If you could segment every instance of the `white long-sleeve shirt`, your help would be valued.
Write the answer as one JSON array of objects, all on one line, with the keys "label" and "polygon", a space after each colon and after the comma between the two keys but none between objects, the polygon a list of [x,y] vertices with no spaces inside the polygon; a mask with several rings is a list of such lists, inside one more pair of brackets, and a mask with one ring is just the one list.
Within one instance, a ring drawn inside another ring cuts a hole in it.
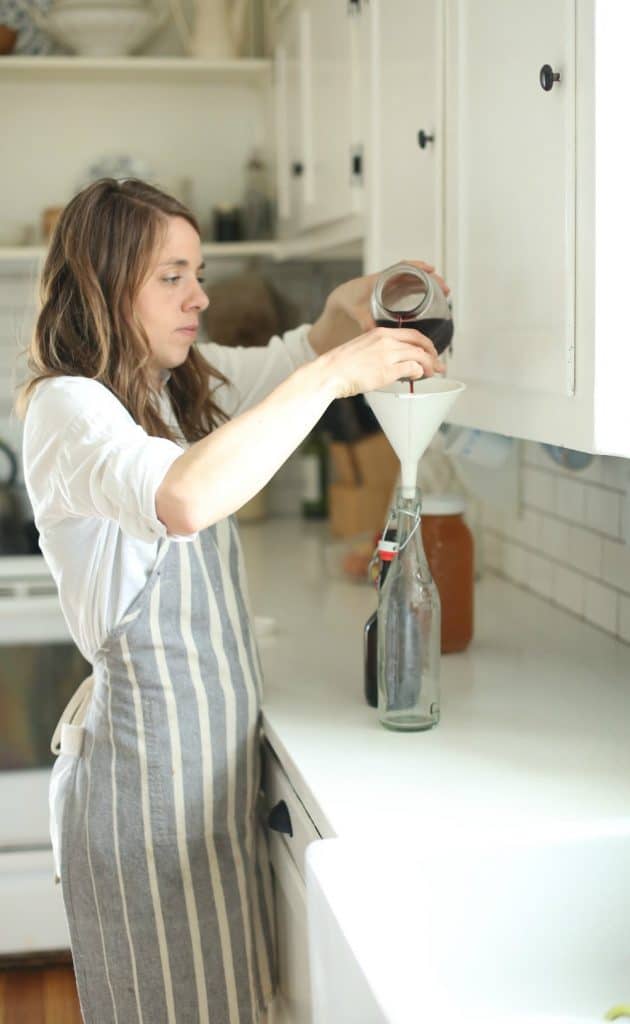
[{"label": "white long-sleeve shirt", "polygon": [[[171,465],[188,445],[179,432],[166,387],[159,393],[162,416],[175,430],[180,443],[148,435],[107,387],[89,378],[65,376],[41,382],[31,399],[24,423],[23,454],[24,476],[44,556],[57,585],[62,610],[75,643],[89,662],[143,587],[154,564],[159,538],[167,535],[166,528],[156,515],[155,493]],[[199,344],[199,351],[230,381],[213,392],[217,403],[231,418],[259,402],[298,367],[317,357],[308,340],[309,325],[301,326],[259,348],[231,348],[213,343]],[[192,537],[174,537],[179,541],[190,541]]]}]

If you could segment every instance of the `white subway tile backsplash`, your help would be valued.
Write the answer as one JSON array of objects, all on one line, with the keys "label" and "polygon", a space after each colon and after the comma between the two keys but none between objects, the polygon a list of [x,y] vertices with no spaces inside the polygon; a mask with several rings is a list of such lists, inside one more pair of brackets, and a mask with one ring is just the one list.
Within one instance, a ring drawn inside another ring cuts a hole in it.
[{"label": "white subway tile backsplash", "polygon": [[569,479],[582,483],[593,483],[599,485],[603,484],[603,473],[601,456],[594,456],[589,464],[585,467],[576,471],[552,462],[554,471],[563,477]]},{"label": "white subway tile backsplash", "polygon": [[485,503],[482,509],[482,518],[484,525],[492,529],[506,531],[507,518],[505,510]]},{"label": "white subway tile backsplash", "polygon": [[519,584],[526,585],[528,577],[526,565],[526,556],[527,552],[520,546],[505,540],[503,547],[503,555],[502,559],[503,567],[503,573],[510,579]]},{"label": "white subway tile backsplash", "polygon": [[548,460],[539,443],[531,441],[522,441],[522,458],[523,464],[536,468],[548,468]]},{"label": "white subway tile backsplash", "polygon": [[533,548],[539,547],[539,540],[543,518],[540,512],[530,508],[524,507],[521,516],[517,518],[516,522],[518,525],[518,538],[525,544]]},{"label": "white subway tile backsplash", "polygon": [[583,577],[578,573],[563,566],[555,566],[552,596],[554,601],[561,606],[579,616],[584,615],[584,586],[585,582]]},{"label": "white subway tile backsplash", "polygon": [[603,539],[602,544],[602,581],[620,590],[630,594],[630,547],[620,542]]},{"label": "white subway tile backsplash", "polygon": [[630,547],[622,541],[622,520],[626,488],[630,482],[630,460],[597,455],[584,470],[573,472],[554,463],[538,443],[525,440],[521,448],[521,488],[523,507],[520,516],[511,516],[493,509],[486,503],[483,508],[484,538],[488,540],[486,567],[530,589],[574,614],[630,643]]},{"label": "white subway tile backsplash", "polygon": [[553,592],[554,580],[554,564],[551,560],[529,552],[527,552],[525,558],[525,566],[526,576],[524,580],[527,587],[540,595],[549,599]]},{"label": "white subway tile backsplash", "polygon": [[568,544],[568,563],[571,567],[580,571],[585,575],[597,578],[601,577],[602,563],[602,548],[603,540],[599,534],[595,534],[584,528],[569,525],[566,529]]},{"label": "white subway tile backsplash", "polygon": [[567,524],[560,520],[547,516],[541,516],[539,541],[541,550],[547,555],[565,563],[569,563],[568,534]]},{"label": "white subway tile backsplash", "polygon": [[585,601],[584,614],[587,620],[609,632],[615,633],[617,628],[617,603],[618,595],[616,591],[595,581],[586,579],[585,584]]},{"label": "white subway tile backsplash", "polygon": [[605,533],[612,537],[620,537],[621,507],[621,500],[620,495],[614,492],[588,485],[585,489],[586,497],[586,507],[585,524],[592,530]]},{"label": "white subway tile backsplash", "polygon": [[501,536],[490,530],[485,530],[482,537],[485,563],[486,568],[503,575],[503,542]]},{"label": "white subway tile backsplash", "polygon": [[586,505],[585,485],[571,478],[558,474],[556,481],[556,496],[555,511],[558,517],[584,525]]},{"label": "white subway tile backsplash", "polygon": [[621,492],[625,489],[630,469],[630,465],[629,460],[614,457],[600,458],[602,466],[602,484],[608,487],[613,488]]},{"label": "white subway tile backsplash", "polygon": [[524,503],[529,506],[545,511],[553,511],[555,498],[555,478],[552,474],[525,466],[522,470],[522,491]]},{"label": "white subway tile backsplash", "polygon": [[619,636],[628,643],[630,644],[630,598],[621,595],[619,599],[619,621],[618,628]]}]

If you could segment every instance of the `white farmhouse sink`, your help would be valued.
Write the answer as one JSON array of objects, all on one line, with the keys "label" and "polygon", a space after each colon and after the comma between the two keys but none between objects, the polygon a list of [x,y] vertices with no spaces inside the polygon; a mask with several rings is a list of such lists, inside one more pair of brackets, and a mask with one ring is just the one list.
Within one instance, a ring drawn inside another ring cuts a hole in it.
[{"label": "white farmhouse sink", "polygon": [[307,887],[314,1024],[440,1024],[475,1021],[487,1024],[543,1024],[600,1020],[613,1005],[630,1002],[630,824],[625,823],[596,832],[567,828],[527,835],[505,829],[477,838],[457,828],[406,841],[395,837],[389,842],[331,839],[312,844],[307,851]]}]

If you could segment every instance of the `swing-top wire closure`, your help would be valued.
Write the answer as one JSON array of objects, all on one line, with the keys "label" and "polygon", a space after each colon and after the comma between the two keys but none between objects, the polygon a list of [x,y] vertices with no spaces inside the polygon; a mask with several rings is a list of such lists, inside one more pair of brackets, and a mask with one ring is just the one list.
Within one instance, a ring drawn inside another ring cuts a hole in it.
[{"label": "swing-top wire closure", "polygon": [[412,539],[420,523],[421,519],[420,511],[416,510],[412,512],[406,509],[396,509],[390,513],[383,533],[383,537],[387,537],[387,532],[394,516],[406,515],[414,518],[414,525],[402,545],[395,541],[388,541],[381,539],[378,545],[378,555],[384,560],[393,560],[407,545]]}]

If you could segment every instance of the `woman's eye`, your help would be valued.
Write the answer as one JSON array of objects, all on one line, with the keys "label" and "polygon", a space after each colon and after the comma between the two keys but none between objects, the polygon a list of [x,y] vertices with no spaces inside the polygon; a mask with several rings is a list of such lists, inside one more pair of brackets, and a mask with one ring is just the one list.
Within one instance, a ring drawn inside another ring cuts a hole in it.
[{"label": "woman's eye", "polygon": [[204,284],[206,280],[205,277],[201,276],[199,276],[198,275],[197,280],[200,284]]},{"label": "woman's eye", "polygon": [[166,277],[162,279],[167,283],[172,284],[173,284],[177,282],[181,279],[181,275],[173,275],[175,276]]}]

